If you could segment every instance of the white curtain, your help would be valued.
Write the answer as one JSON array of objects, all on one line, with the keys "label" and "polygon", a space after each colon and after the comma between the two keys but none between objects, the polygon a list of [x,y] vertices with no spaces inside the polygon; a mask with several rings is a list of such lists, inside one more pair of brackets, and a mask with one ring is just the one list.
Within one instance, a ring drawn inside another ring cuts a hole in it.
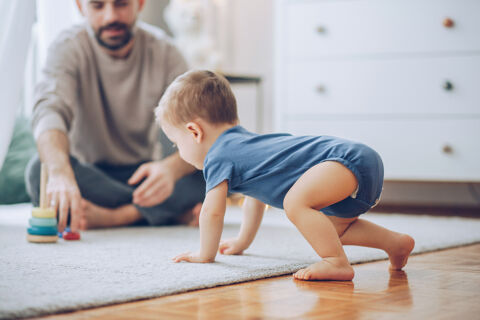
[{"label": "white curtain", "polygon": [[5,156],[7,152],[15,121],[15,116],[21,104],[21,96],[24,83],[24,77],[26,61],[31,34],[35,18],[35,3],[30,0],[0,0],[0,170],[2,166]]},{"label": "white curtain", "polygon": [[33,103],[33,90],[45,61],[48,47],[55,38],[59,32],[75,23],[81,22],[82,18],[73,0],[0,0],[0,170],[3,164],[11,138],[16,116],[22,107],[25,114],[30,114]]},{"label": "white curtain", "polygon": [[78,10],[74,0],[36,0],[36,22],[33,29],[32,40],[27,61],[27,65],[24,94],[25,107],[24,112],[26,115],[30,115],[32,110],[35,84],[38,80],[46,58],[48,48],[60,32],[74,24],[82,22],[82,17]]},{"label": "white curtain", "polygon": [[74,0],[37,0],[37,12],[36,41],[38,50],[37,55],[38,62],[37,64],[40,69],[45,61],[48,48],[58,35],[62,31],[77,23],[81,22],[82,18],[79,12]]}]

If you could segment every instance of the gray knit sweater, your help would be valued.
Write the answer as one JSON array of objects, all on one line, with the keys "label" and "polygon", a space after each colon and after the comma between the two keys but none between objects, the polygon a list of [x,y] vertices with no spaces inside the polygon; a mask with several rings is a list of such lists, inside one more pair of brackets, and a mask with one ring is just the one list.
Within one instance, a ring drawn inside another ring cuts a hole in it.
[{"label": "gray knit sweater", "polygon": [[32,124],[35,138],[45,131],[51,129],[58,129],[67,133],[70,141],[70,153],[81,161],[92,163],[107,163],[115,165],[133,164],[145,160],[153,159],[155,146],[157,142],[157,129],[154,123],[154,115],[153,111],[166,88],[176,77],[187,70],[185,61],[166,34],[162,30],[144,23],[138,23],[134,30],[134,46],[126,59],[115,59],[105,53],[95,39],[91,28],[85,25],[75,26],[61,33],[49,49],[46,65],[42,72],[42,78],[37,85],[35,92],[35,104]]}]

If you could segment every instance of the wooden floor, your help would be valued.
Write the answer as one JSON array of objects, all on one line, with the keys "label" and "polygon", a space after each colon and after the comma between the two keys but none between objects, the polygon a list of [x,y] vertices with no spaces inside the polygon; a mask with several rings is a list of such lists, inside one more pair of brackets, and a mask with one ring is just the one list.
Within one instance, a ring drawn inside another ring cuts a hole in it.
[{"label": "wooden floor", "polygon": [[362,264],[354,266],[356,274],[353,282],[310,282],[293,280],[291,276],[278,277],[239,284],[191,292],[159,298],[52,316],[43,319],[217,319],[458,319],[480,319],[480,244],[413,256],[404,271],[389,272],[387,261]]}]

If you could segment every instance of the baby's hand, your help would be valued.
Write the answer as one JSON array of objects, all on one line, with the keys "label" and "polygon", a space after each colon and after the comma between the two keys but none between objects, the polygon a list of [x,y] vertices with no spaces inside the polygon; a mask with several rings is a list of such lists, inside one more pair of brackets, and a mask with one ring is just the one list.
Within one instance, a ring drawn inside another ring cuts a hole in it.
[{"label": "baby's hand", "polygon": [[237,238],[233,238],[233,239],[222,240],[220,243],[219,247],[219,251],[221,254],[230,255],[241,255],[246,248],[239,242]]},{"label": "baby's hand", "polygon": [[213,260],[207,260],[203,259],[196,253],[187,252],[179,255],[178,255],[172,259],[175,263],[183,261],[194,263],[206,263],[213,262]]}]

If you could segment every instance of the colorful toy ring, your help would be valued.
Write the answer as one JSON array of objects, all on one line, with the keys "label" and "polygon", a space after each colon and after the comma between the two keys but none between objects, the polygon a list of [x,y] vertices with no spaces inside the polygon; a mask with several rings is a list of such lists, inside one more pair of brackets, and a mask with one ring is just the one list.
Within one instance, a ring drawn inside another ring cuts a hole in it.
[{"label": "colorful toy ring", "polygon": [[56,213],[54,209],[50,208],[39,208],[37,207],[32,209],[32,216],[36,218],[56,218]]},{"label": "colorful toy ring", "polygon": [[57,219],[55,218],[37,218],[33,217],[29,219],[29,222],[30,226],[49,227],[56,227],[57,225]]},{"label": "colorful toy ring", "polygon": [[42,227],[32,226],[27,229],[28,234],[32,235],[47,236],[57,236],[58,231],[57,228],[58,227]]},{"label": "colorful toy ring", "polygon": [[27,234],[27,241],[35,243],[52,243],[57,242],[58,238],[55,234],[55,236],[44,236]]}]

